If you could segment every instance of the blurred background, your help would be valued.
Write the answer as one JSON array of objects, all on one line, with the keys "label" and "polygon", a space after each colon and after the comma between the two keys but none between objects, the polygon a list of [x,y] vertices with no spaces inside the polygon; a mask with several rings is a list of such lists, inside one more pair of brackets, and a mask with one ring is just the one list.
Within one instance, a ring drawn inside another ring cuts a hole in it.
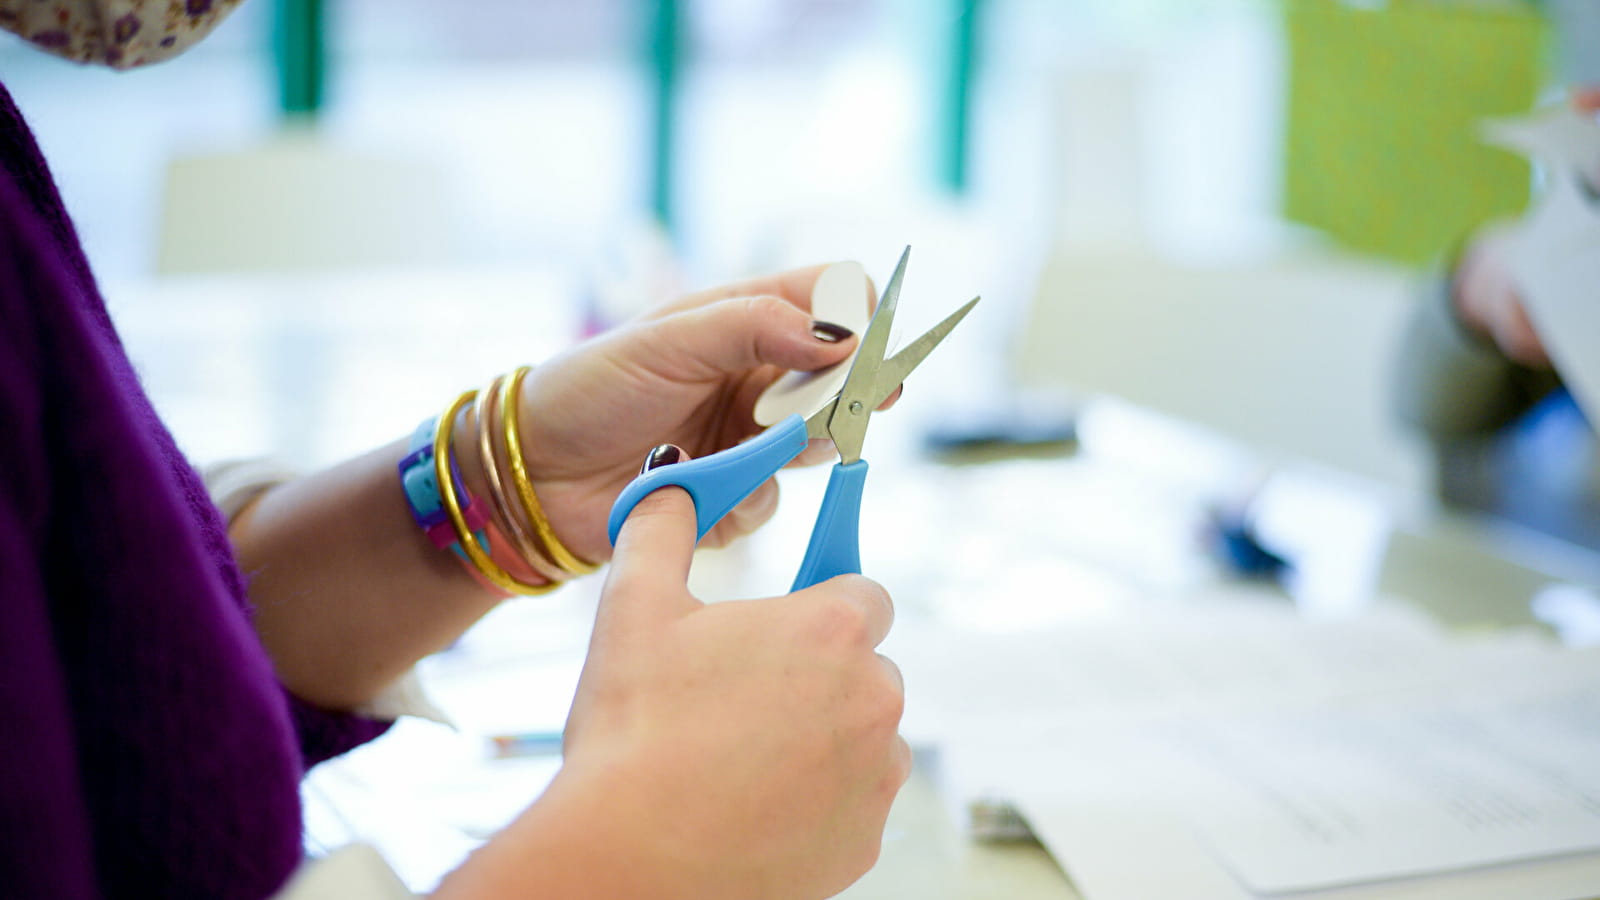
[{"label": "blurred background", "polygon": [[[1478,142],[1478,121],[1560,101],[1567,84],[1600,81],[1600,4],[1479,0],[480,0],[248,0],[215,34],[178,60],[125,74],[75,66],[0,40],[0,71],[49,158],[136,364],[179,441],[198,462],[269,455],[303,468],[324,465],[406,433],[463,388],[554,352],[678,292],[812,262],[856,258],[882,283],[904,244],[914,247],[901,310],[909,334],[979,293],[985,301],[907,386],[904,403],[874,426],[863,534],[865,567],[894,587],[902,613],[992,632],[1019,629],[1220,583],[1261,585],[1311,615],[1343,615],[1398,596],[1462,625],[1532,623],[1542,602],[1591,640],[1600,637],[1595,523],[1537,509],[1441,507],[1433,448],[1396,418],[1394,372],[1404,330],[1447,257],[1477,225],[1522,210],[1535,180],[1523,160]],[[560,727],[582,653],[595,586],[580,584],[540,604],[509,605],[429,670],[436,691],[469,736]],[[440,769],[433,815],[388,816],[397,801],[350,768],[323,767],[309,821],[327,847],[361,834],[384,845],[419,889],[536,791]],[[695,573],[708,599],[776,590],[799,555],[821,482],[794,472],[777,521]],[[474,756],[482,747],[402,728],[411,743],[372,752],[412,779],[418,754]]]},{"label": "blurred background", "polygon": [[[1528,171],[1515,157],[1475,143],[1476,118],[1528,109],[1540,92],[1563,82],[1549,61],[1542,10],[1513,3],[1095,2],[1036,0],[612,0],[581,5],[502,0],[463,13],[444,4],[355,0],[253,0],[196,49],[172,63],[123,74],[64,65],[13,40],[0,47],[0,71],[36,129],[99,273],[130,331],[162,336],[149,376],[187,446],[201,459],[270,452],[307,465],[330,461],[403,427],[414,406],[315,420],[352,374],[334,318],[439,335],[401,312],[408,300],[457,321],[476,303],[515,299],[521,323],[526,359],[680,290],[826,258],[861,258],[881,279],[903,243],[917,248],[912,285],[938,286],[929,315],[981,292],[987,303],[965,335],[943,415],[1034,416],[1045,392],[1106,392],[1410,489],[1427,481],[1383,410],[1388,343],[1405,301],[1403,274],[1438,257],[1473,225],[1525,202]],[[426,269],[444,284],[385,301],[356,285],[321,293],[338,276]],[[491,271],[523,284],[516,293],[447,284]],[[1072,415],[1078,400],[1045,399],[1043,416]],[[219,332],[256,344],[217,352]],[[261,284],[314,273],[293,291]],[[198,379],[189,352],[215,356]],[[190,286],[198,309],[178,308]]]},{"label": "blurred background", "polygon": [[[1481,223],[1522,210],[1532,181],[1525,161],[1477,140],[1482,118],[1524,112],[1600,75],[1600,28],[1593,3],[1174,0],[600,0],[586,4],[493,0],[471,8],[404,0],[252,0],[179,60],[125,73],[67,65],[13,39],[0,44],[0,75],[35,128],[146,383],[185,448],[199,461],[267,454],[301,467],[324,465],[403,433],[460,387],[561,348],[680,291],[826,259],[857,258],[883,280],[902,246],[912,244],[906,329],[932,321],[975,293],[986,301],[909,388],[895,428],[874,429],[883,453],[956,462],[1031,456],[1114,459],[1198,505],[1196,533],[1232,554],[1296,557],[1296,590],[1351,599],[1371,593],[1392,528],[1435,511],[1440,476],[1429,443],[1396,419],[1394,369],[1404,327],[1449,255]],[[1598,532],[1537,511],[1493,541],[1542,540],[1586,572]],[[1490,509],[1496,528],[1520,512]]]}]

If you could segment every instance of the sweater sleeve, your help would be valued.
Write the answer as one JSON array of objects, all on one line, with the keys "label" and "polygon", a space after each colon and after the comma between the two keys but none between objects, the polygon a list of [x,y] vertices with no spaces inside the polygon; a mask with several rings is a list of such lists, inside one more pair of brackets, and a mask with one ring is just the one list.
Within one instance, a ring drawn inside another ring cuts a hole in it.
[{"label": "sweater sleeve", "polygon": [[326,857],[307,861],[293,878],[273,900],[415,900],[416,896],[409,891],[379,853],[371,845],[353,844],[341,848]]},{"label": "sweater sleeve", "polygon": [[49,506],[48,456],[41,435],[45,404],[33,373],[39,349],[23,309],[0,301],[0,423],[4,423],[4,438],[0,440],[0,623],[0,771],[0,882],[8,895],[91,899],[98,895],[92,833],[82,782],[76,770],[77,755],[67,679],[54,645],[45,576],[40,567],[39,535],[44,532]]},{"label": "sweater sleeve", "polygon": [[1512,362],[1487,341],[1466,332],[1452,312],[1453,279],[1446,269],[1428,277],[1405,331],[1394,369],[1394,399],[1396,414],[1401,421],[1438,441],[1492,432],[1512,422],[1560,383],[1553,373],[1531,369]]}]

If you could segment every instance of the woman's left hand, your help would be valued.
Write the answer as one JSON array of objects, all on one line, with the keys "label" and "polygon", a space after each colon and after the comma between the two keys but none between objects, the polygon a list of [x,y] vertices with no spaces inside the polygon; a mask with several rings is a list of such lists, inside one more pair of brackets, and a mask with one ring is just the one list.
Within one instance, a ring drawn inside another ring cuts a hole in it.
[{"label": "woman's left hand", "polygon": [[[578,556],[598,563],[612,554],[606,527],[611,505],[654,446],[672,442],[697,459],[732,446],[760,432],[751,412],[760,393],[786,370],[814,371],[844,360],[856,346],[858,335],[829,336],[810,317],[810,295],[823,265],[692,294],[568,351],[532,371],[523,383],[519,422],[525,460],[543,506],[559,538]],[[766,522],[777,506],[777,485],[769,479],[706,534],[704,545],[720,546]],[[797,461],[820,462],[832,455],[832,443],[818,442]]]}]

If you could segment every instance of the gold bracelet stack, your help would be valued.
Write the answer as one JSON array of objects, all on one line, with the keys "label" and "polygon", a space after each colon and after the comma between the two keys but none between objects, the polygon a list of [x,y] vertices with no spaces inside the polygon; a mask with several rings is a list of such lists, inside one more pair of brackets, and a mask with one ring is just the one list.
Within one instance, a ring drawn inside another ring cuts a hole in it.
[{"label": "gold bracelet stack", "polygon": [[[517,412],[521,383],[531,369],[525,366],[495,379],[484,391],[468,390],[458,397],[439,418],[434,437],[434,463],[441,501],[468,562],[487,581],[506,592],[527,595],[549,592],[568,579],[596,571],[600,567],[579,557],[561,542],[542,507],[523,459]],[[446,467],[456,418],[473,400],[477,445],[495,514],[505,526],[503,537],[499,528],[488,528],[490,549],[479,545],[468,523]],[[530,571],[549,583],[535,585],[518,578],[493,559],[496,551],[516,556],[514,568]],[[513,491],[506,490],[504,470],[510,470]]]},{"label": "gold bracelet stack", "polygon": [[599,565],[582,559],[568,549],[559,539],[545,514],[529,477],[522,452],[517,413],[520,386],[531,367],[523,366],[513,371],[500,398],[500,421],[504,436],[504,444],[517,495],[521,502],[523,511],[551,561],[560,569],[572,576],[591,574],[599,569]]},{"label": "gold bracelet stack", "polygon": [[506,526],[505,533],[517,555],[542,577],[553,583],[563,581],[569,576],[549,561],[511,507],[502,477],[494,442],[493,418],[506,376],[496,378],[478,398],[475,411],[478,451],[494,511]]},{"label": "gold bracelet stack", "polygon": [[449,470],[450,447],[457,415],[476,395],[477,391],[467,391],[450,404],[437,421],[433,442],[433,462],[441,503],[456,534],[459,546],[471,564],[483,578],[499,589],[513,594],[534,595],[550,592],[559,586],[559,582],[553,581],[541,584],[532,584],[519,580],[495,562],[473,533],[467,522]]}]

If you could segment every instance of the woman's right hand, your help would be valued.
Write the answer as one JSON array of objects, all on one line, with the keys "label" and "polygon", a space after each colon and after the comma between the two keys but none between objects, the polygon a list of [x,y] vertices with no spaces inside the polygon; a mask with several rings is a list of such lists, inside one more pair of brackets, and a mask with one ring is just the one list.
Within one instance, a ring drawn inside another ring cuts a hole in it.
[{"label": "woman's right hand", "polygon": [[697,530],[692,503],[681,488],[658,489],[638,505],[621,530],[583,673],[566,728],[564,768],[543,797],[445,882],[443,896],[491,896],[515,888],[520,896],[694,898],[821,898],[833,895],[860,877],[876,861],[890,804],[910,772],[910,750],[897,732],[904,696],[898,668],[874,651],[893,621],[891,602],[882,587],[859,575],[842,576],[790,595],[705,605],[685,587]]}]

